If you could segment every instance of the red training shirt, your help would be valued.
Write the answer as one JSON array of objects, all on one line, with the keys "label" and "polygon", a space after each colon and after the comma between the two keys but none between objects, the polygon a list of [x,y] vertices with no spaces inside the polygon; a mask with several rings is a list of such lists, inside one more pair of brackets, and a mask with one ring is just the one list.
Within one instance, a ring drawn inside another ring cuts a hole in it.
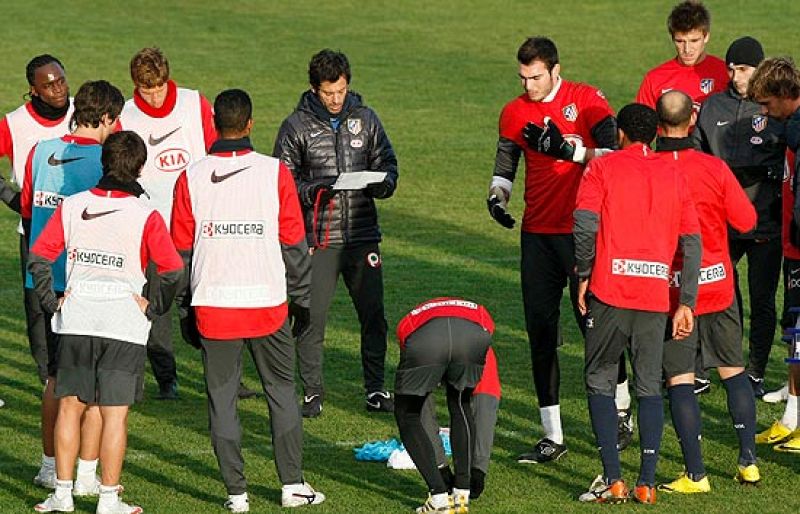
[{"label": "red training shirt", "polygon": [[557,159],[529,148],[522,135],[522,130],[529,121],[543,126],[545,117],[550,117],[565,137],[582,141],[583,146],[594,148],[598,146],[591,132],[595,125],[614,113],[600,90],[588,85],[566,81],[562,79],[547,98],[538,102],[531,101],[525,93],[505,105],[501,113],[499,123],[499,135],[517,144],[524,152],[526,173],[524,198],[525,208],[521,229],[526,232],[557,234],[567,234],[572,233],[575,198],[584,165]]},{"label": "red training shirt", "polygon": [[[746,232],[755,228],[757,217],[754,207],[727,164],[722,159],[691,149],[657,152],[666,162],[675,162],[685,174],[700,225],[702,244],[702,257],[697,300],[695,311],[697,315],[723,311],[731,305],[734,299],[733,267],[731,263],[728,242],[728,223],[739,232]],[[680,291],[680,280],[671,280],[670,297],[670,312],[674,312],[678,307]],[[682,253],[678,251],[673,262],[672,272],[679,275],[682,265]]]},{"label": "red training shirt", "polygon": [[613,307],[667,313],[669,309],[669,271],[681,235],[700,234],[700,228],[685,177],[675,165],[660,158],[648,147],[639,142],[595,160],[588,164],[578,192],[576,210],[584,210],[598,214],[599,224],[596,242],[596,255],[588,288],[601,301]]},{"label": "red training shirt", "polygon": [[676,57],[652,69],[646,73],[636,96],[636,102],[655,108],[657,101],[661,95],[670,90],[679,90],[689,95],[694,103],[695,110],[699,110],[700,105],[713,93],[724,91],[727,87],[729,81],[728,70],[724,61],[713,55],[707,55],[703,60],[692,66],[686,66],[680,63]]}]

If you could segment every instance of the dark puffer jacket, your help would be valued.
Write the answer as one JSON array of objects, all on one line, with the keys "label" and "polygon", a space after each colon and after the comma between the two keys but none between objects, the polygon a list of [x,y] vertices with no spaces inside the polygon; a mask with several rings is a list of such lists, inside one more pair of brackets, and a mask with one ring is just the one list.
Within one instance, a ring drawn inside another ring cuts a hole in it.
[{"label": "dark puffer jacket", "polygon": [[[377,115],[362,103],[360,95],[349,91],[343,110],[338,117],[340,122],[336,131],[329,119],[320,116],[320,103],[313,92],[307,91],[302,95],[296,110],[282,123],[276,139],[273,154],[291,169],[296,182],[305,220],[307,237],[310,247],[328,244],[336,246],[380,241],[381,237],[374,198],[388,198],[394,193],[398,178],[397,160],[390,142]],[[365,190],[338,191],[329,201],[321,202],[314,193],[320,183],[332,184],[340,174],[359,171],[380,171],[388,173],[383,185]]]}]

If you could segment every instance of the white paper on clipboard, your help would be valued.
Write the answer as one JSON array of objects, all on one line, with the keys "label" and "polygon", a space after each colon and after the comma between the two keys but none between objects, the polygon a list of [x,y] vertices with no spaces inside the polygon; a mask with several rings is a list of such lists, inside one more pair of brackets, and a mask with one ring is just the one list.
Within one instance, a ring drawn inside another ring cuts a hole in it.
[{"label": "white paper on clipboard", "polygon": [[370,184],[382,182],[386,176],[387,172],[367,171],[362,171],[360,172],[350,172],[340,174],[337,180],[332,187],[333,190],[360,190],[365,188]]}]

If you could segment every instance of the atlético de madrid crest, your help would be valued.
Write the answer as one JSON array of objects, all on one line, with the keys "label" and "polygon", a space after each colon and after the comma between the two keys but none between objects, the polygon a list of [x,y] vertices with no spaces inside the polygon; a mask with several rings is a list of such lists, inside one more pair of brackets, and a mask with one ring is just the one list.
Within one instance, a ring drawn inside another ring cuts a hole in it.
[{"label": "atl\u00e9tico de madrid crest", "polygon": [[354,135],[358,135],[362,129],[362,124],[360,119],[347,119],[347,128],[350,133]]},{"label": "atl\u00e9tico de madrid crest", "polygon": [[562,109],[562,112],[566,120],[570,122],[575,122],[578,116],[578,110],[575,103],[571,103]]},{"label": "atl\u00e9tico de madrid crest", "polygon": [[714,79],[710,78],[705,78],[700,80],[700,90],[705,94],[710,94],[714,89]]},{"label": "atl\u00e9tico de madrid crest", "polygon": [[766,127],[768,118],[764,115],[756,114],[758,115],[753,115],[752,120],[752,127],[755,132],[759,133],[763,131]]}]

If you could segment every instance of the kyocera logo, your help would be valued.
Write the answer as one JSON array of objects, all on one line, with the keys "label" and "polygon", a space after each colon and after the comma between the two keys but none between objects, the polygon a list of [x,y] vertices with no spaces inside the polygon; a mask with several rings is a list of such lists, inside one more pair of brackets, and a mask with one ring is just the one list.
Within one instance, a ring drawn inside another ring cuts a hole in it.
[{"label": "kyocera logo", "polygon": [[266,225],[262,222],[242,221],[203,221],[201,224],[201,238],[263,238]]},{"label": "kyocera logo", "polygon": [[162,172],[176,172],[184,170],[190,162],[191,156],[189,152],[180,148],[172,148],[161,151],[159,154],[157,154],[154,160],[155,167]]},{"label": "kyocera logo", "polygon": [[71,247],[67,251],[67,261],[72,264],[107,269],[118,270],[124,268],[125,258],[123,255],[96,250]]},{"label": "kyocera logo", "polygon": [[56,193],[45,191],[35,191],[33,195],[33,205],[37,207],[56,209],[65,197]]}]

